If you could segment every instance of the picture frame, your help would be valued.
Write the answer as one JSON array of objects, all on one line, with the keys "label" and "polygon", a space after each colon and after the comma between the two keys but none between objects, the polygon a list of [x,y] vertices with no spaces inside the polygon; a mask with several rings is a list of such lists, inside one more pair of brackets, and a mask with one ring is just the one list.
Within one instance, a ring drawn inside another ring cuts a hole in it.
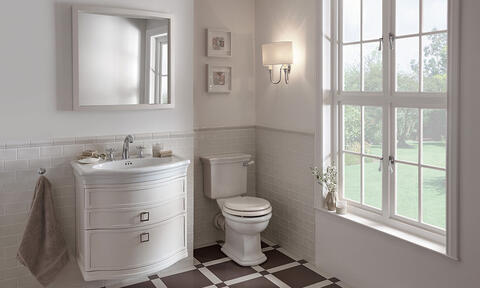
[{"label": "picture frame", "polygon": [[207,51],[207,57],[217,57],[228,58],[232,57],[232,35],[231,31],[224,29],[207,29],[207,37],[206,41]]},{"label": "picture frame", "polygon": [[232,89],[232,67],[227,65],[215,65],[207,64],[207,93],[231,93]]}]

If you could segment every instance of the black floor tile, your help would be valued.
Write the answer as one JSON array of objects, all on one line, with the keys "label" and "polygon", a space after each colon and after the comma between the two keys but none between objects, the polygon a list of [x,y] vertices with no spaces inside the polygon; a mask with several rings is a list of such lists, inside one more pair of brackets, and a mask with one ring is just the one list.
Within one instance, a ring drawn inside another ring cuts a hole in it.
[{"label": "black floor tile", "polygon": [[147,281],[145,282],[137,283],[135,284],[123,287],[124,288],[156,288],[156,287],[151,281]]},{"label": "black floor tile", "polygon": [[209,280],[198,270],[193,270],[177,274],[176,274],[162,278],[161,279],[167,287],[172,288],[182,288],[186,287],[197,288],[208,286],[214,284]]},{"label": "black floor tile", "polygon": [[342,287],[334,283],[330,284],[326,286],[322,287],[323,288],[342,288]]},{"label": "black floor tile", "polygon": [[268,269],[280,266],[286,264],[290,263],[295,262],[295,260],[278,251],[279,250],[270,250],[263,253],[267,256],[267,261],[260,265],[263,269]]},{"label": "black floor tile", "polygon": [[307,268],[301,265],[287,269],[283,270],[273,273],[273,275],[285,283],[293,288],[298,288],[307,286],[316,283],[326,280],[324,277]]},{"label": "black floor tile", "polygon": [[232,261],[226,261],[228,262],[224,262],[210,266],[207,267],[210,271],[223,281],[225,281],[233,279],[251,274],[256,273],[256,271],[250,267],[244,267],[239,265]]},{"label": "black floor tile", "polygon": [[222,252],[221,251],[221,246],[219,245],[214,245],[206,247],[200,248],[194,250],[194,256],[199,262],[203,263],[223,258],[228,257]]},{"label": "black floor tile", "polygon": [[254,279],[239,283],[232,285],[228,287],[235,288],[275,288],[279,287],[277,286],[273,283],[267,279],[263,277],[259,277]]}]

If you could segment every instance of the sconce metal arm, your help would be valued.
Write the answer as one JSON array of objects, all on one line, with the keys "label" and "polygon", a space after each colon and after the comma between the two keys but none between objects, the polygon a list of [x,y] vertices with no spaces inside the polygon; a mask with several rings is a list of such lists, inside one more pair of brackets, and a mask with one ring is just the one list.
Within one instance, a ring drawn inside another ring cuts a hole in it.
[{"label": "sconce metal arm", "polygon": [[291,65],[285,65],[284,67],[285,79],[285,83],[288,84],[289,84],[289,77],[291,69]]},{"label": "sconce metal arm", "polygon": [[274,81],[273,78],[273,67],[269,68],[270,78],[271,83],[274,84],[279,84],[282,80],[282,69],[285,75],[285,83],[288,84],[289,82],[289,76],[291,69],[291,65],[281,65],[279,71],[280,69],[279,73],[280,77],[278,81]]},{"label": "sconce metal arm", "polygon": [[284,66],[281,66],[280,69],[280,79],[277,81],[273,81],[273,67],[269,68],[270,76],[270,80],[272,84],[279,84],[281,82],[282,78],[282,67]]}]

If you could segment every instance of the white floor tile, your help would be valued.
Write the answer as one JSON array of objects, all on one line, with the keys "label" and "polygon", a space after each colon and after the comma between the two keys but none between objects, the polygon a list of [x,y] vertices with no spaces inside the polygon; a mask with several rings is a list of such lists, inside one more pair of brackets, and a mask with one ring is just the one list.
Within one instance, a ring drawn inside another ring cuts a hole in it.
[{"label": "white floor tile", "polygon": [[258,273],[253,273],[255,274],[252,274],[244,276],[230,280],[226,281],[225,282],[226,285],[233,285],[238,283],[243,282],[260,277],[262,276],[262,275]]},{"label": "white floor tile", "polygon": [[150,281],[154,284],[154,286],[157,288],[167,288],[167,287],[163,282],[162,280],[157,278],[158,279],[154,279]]},{"label": "white floor tile", "polygon": [[203,267],[203,268],[198,269],[203,275],[209,279],[212,283],[217,284],[223,282],[215,275],[210,271],[207,268]]},{"label": "white floor tile", "polygon": [[283,282],[279,279],[273,275],[270,274],[270,275],[263,276],[276,285],[280,288],[291,288],[291,287]]}]

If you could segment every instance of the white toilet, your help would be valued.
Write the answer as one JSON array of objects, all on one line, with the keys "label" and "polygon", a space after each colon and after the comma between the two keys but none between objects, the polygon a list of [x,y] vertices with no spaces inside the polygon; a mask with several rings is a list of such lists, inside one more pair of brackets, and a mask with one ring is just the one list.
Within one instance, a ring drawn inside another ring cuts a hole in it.
[{"label": "white toilet", "polygon": [[204,184],[204,192],[205,196],[211,199],[216,199],[224,217],[216,217],[216,226],[225,230],[225,243],[222,248],[223,252],[238,264],[244,266],[251,266],[261,264],[267,259],[261,248],[261,240],[260,235],[266,228],[272,215],[272,208],[270,204],[267,200],[255,197],[241,196],[247,193],[247,167],[253,163],[249,154],[223,154],[200,157],[203,166]]}]

